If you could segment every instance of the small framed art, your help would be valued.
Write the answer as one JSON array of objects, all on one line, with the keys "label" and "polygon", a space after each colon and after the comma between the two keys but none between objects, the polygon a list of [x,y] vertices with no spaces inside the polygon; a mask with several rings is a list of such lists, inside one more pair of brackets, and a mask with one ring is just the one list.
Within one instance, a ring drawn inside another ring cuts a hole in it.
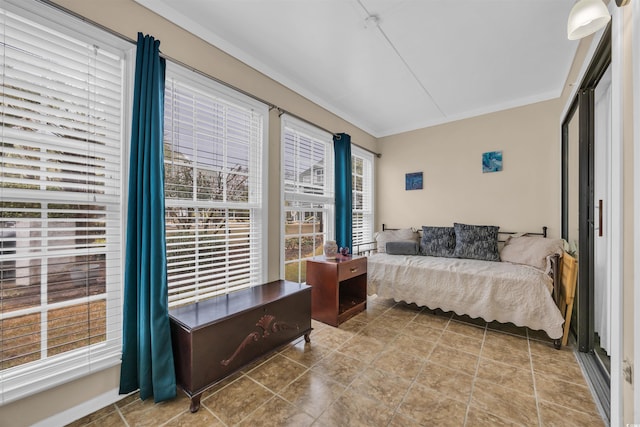
[{"label": "small framed art", "polygon": [[423,172],[417,172],[413,173],[407,173],[405,179],[405,190],[419,190],[423,189]]},{"label": "small framed art", "polygon": [[495,172],[502,171],[502,166],[503,162],[502,151],[495,151],[491,152],[486,152],[482,154],[482,173]]}]

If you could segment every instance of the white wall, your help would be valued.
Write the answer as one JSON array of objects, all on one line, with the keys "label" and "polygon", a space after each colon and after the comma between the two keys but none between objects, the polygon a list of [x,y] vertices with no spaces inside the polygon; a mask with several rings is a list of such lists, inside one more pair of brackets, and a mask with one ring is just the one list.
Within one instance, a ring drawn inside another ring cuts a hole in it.
[{"label": "white wall", "polygon": [[[378,163],[377,188],[377,222],[393,227],[419,227],[423,225],[450,225],[454,222],[500,226],[504,231],[537,231],[548,225],[550,236],[560,237],[560,153],[559,126],[560,104],[558,100],[553,100],[387,137],[378,140],[382,156]],[[503,168],[502,172],[482,173],[482,152],[503,151]],[[405,191],[405,173],[423,171],[423,190]]]}]

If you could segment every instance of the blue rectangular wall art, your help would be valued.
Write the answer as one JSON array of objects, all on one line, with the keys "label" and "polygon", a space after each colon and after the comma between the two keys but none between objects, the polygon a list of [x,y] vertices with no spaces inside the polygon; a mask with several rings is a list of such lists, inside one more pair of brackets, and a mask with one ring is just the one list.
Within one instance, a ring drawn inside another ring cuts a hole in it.
[{"label": "blue rectangular wall art", "polygon": [[483,173],[494,172],[502,171],[502,166],[503,160],[502,155],[502,151],[494,151],[492,152],[486,152],[482,154],[482,169]]},{"label": "blue rectangular wall art", "polygon": [[406,173],[406,179],[405,183],[406,187],[406,190],[419,190],[423,189],[423,172],[416,172],[414,173]]}]

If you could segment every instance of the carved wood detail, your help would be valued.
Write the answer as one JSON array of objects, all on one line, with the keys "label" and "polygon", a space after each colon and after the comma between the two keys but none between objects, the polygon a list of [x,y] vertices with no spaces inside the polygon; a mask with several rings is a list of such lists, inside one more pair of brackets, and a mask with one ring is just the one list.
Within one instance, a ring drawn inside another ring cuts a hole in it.
[{"label": "carved wood detail", "polygon": [[260,328],[263,332],[255,331],[248,334],[239,345],[230,357],[219,362],[224,366],[228,366],[250,343],[259,341],[259,339],[268,337],[272,333],[277,333],[281,331],[292,329],[299,329],[298,323],[293,325],[285,322],[276,321],[276,317],[267,313],[259,319],[255,326]]}]

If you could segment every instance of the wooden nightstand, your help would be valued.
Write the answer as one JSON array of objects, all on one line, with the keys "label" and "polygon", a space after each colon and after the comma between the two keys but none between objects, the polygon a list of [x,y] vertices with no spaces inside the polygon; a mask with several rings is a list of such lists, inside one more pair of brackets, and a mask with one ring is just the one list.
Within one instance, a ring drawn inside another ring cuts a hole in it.
[{"label": "wooden nightstand", "polygon": [[307,284],[312,287],[312,318],[333,326],[337,326],[353,316],[366,309],[367,289],[367,258],[363,256],[339,256],[334,260],[327,260],[323,255],[307,260],[306,275]]}]

